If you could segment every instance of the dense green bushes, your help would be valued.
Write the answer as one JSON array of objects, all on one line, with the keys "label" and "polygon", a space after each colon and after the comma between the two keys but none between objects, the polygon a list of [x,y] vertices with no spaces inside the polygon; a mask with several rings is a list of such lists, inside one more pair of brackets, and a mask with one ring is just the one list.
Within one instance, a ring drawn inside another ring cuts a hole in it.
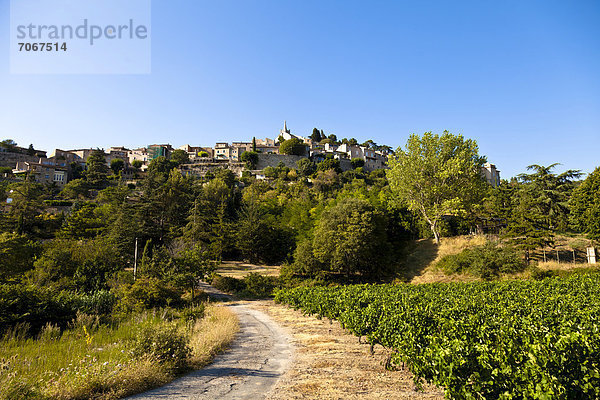
[{"label": "dense green bushes", "polygon": [[19,324],[27,329],[29,334],[36,334],[48,323],[57,325],[63,328],[76,317],[78,311],[89,314],[106,315],[111,312],[116,301],[115,296],[107,291],[102,291],[91,294],[80,294],[72,292],[53,290],[49,288],[31,286],[0,284],[0,333]]},{"label": "dense green bushes", "polygon": [[167,306],[174,307],[179,306],[183,303],[181,298],[182,292],[172,287],[167,285],[162,281],[156,278],[148,277],[143,277],[138,279],[131,285],[127,285],[120,290],[119,297],[118,307],[120,311],[125,313],[147,309],[167,307]]},{"label": "dense green bushes", "polygon": [[297,288],[278,291],[276,300],[316,315],[338,320],[347,329],[358,336],[366,336],[371,345],[380,344],[393,350],[391,361],[395,365],[406,364],[418,382],[425,380],[445,388],[446,397],[456,399],[541,398],[564,399],[598,399],[600,394],[600,274],[573,275],[567,279],[546,279],[541,281],[482,282],[478,283],[411,285],[357,285],[342,287]]},{"label": "dense green bushes", "polygon": [[308,237],[297,246],[293,268],[298,274],[305,274],[312,277],[324,273],[344,275],[347,279],[353,275],[361,275],[367,279],[374,278],[381,279],[389,274],[391,255],[387,229],[387,220],[384,214],[376,209],[367,200],[348,197],[342,199],[336,204],[324,210],[314,230],[313,235]]},{"label": "dense green bushes", "polygon": [[264,298],[272,296],[274,291],[279,285],[279,279],[276,277],[259,275],[259,273],[250,273],[242,279],[238,279],[219,275],[214,275],[211,282],[212,286],[221,291],[238,295],[243,297],[258,298]]},{"label": "dense green bushes", "polygon": [[501,247],[494,243],[488,243],[482,246],[478,246],[464,250],[460,253],[443,257],[437,264],[437,267],[449,274],[458,273],[467,273],[485,279],[491,279],[496,278],[502,274],[520,272],[526,268],[526,264],[515,249],[510,247]]}]

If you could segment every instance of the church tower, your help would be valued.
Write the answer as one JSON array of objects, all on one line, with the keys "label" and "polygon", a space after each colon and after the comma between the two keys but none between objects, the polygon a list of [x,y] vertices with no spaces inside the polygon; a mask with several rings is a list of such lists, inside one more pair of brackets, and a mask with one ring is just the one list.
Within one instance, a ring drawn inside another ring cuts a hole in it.
[{"label": "church tower", "polygon": [[290,134],[291,132],[287,127],[287,121],[284,120],[284,128],[279,132],[283,135],[284,134]]}]

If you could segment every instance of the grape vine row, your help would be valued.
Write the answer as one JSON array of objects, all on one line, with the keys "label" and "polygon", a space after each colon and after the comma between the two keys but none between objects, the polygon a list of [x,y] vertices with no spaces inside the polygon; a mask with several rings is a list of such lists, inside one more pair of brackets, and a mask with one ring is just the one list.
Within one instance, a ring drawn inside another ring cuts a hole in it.
[{"label": "grape vine row", "polygon": [[468,399],[600,399],[600,274],[577,275],[567,279],[548,279],[541,281],[524,281],[407,285],[356,285],[332,287],[301,287],[277,291],[276,301],[287,304],[308,314],[339,321],[343,327],[359,337],[365,336],[371,345],[380,345],[393,349],[392,364],[406,364],[419,384],[426,381],[444,388],[447,398]]}]

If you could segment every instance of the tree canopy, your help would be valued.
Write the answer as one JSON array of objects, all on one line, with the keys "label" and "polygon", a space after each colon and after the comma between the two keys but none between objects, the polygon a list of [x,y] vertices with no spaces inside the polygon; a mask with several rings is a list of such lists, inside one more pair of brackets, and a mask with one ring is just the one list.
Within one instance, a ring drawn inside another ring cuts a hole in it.
[{"label": "tree canopy", "polygon": [[281,154],[292,155],[296,155],[300,156],[305,155],[306,151],[306,146],[300,139],[296,138],[292,138],[284,141],[280,146],[279,151]]},{"label": "tree canopy", "polygon": [[464,215],[471,207],[482,199],[486,183],[481,173],[481,169],[485,161],[484,157],[479,156],[477,143],[470,139],[464,139],[462,135],[454,135],[445,130],[440,136],[427,131],[421,136],[414,134],[408,139],[405,149],[399,148],[394,156],[389,159],[390,170],[386,171],[392,191],[400,203],[406,204],[410,210],[421,214],[430,227],[435,239],[439,243],[440,234],[439,224],[444,215]]},{"label": "tree canopy", "polygon": [[569,204],[571,208],[571,214],[575,227],[579,230],[587,234],[590,238],[600,240],[600,167],[597,167],[573,192]]},{"label": "tree canopy", "polygon": [[172,152],[170,156],[170,160],[178,165],[187,164],[190,160],[189,156],[187,152],[181,149],[177,149]]}]

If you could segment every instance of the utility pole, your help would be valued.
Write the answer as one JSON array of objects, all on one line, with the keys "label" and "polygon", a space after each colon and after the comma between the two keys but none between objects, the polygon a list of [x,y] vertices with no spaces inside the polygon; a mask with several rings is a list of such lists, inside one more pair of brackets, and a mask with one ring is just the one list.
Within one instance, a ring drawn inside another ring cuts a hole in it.
[{"label": "utility pole", "polygon": [[138,239],[136,236],[135,240],[135,244],[134,261],[134,280],[135,282],[137,271],[137,266],[138,248]]}]

